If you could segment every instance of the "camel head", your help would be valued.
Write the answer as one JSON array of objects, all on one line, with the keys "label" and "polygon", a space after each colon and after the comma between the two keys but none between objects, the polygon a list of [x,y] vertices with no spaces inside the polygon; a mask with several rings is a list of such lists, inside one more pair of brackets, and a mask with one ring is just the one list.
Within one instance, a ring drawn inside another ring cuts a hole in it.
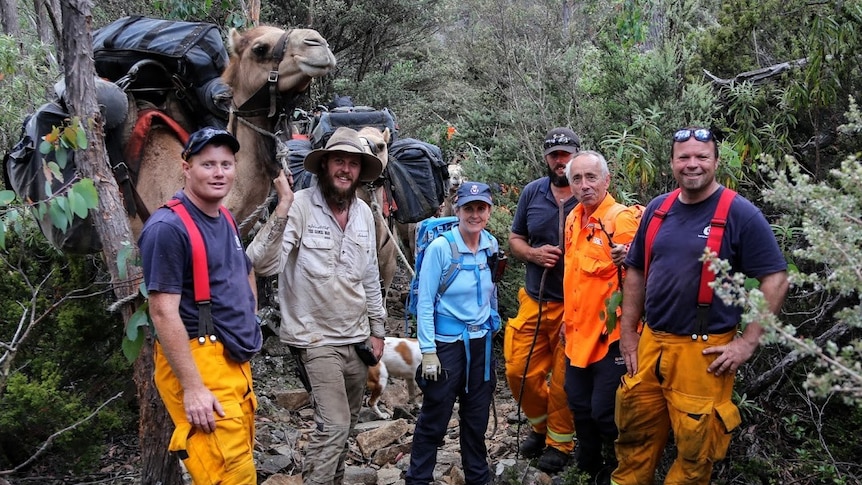
[{"label": "camel head", "polygon": [[336,66],[336,60],[326,41],[317,31],[309,29],[294,29],[287,31],[287,37],[284,30],[270,26],[258,26],[241,34],[235,29],[231,29],[229,39],[230,63],[221,78],[232,88],[234,105],[241,106],[261,88],[267,84],[270,71],[274,70],[274,56],[278,56],[278,49],[284,49],[278,67],[278,91],[283,95],[300,93],[306,90],[313,78],[324,76]]},{"label": "camel head", "polygon": [[388,127],[381,132],[378,128],[372,127],[363,127],[358,132],[359,136],[366,144],[366,151],[376,156],[382,161],[384,170],[387,166],[388,162],[388,144],[391,138],[391,134]]}]

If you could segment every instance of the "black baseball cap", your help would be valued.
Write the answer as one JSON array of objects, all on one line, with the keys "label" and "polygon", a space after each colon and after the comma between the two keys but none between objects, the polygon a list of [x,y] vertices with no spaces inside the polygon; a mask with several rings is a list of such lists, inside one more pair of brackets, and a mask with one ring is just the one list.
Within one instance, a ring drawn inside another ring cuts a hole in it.
[{"label": "black baseball cap", "polygon": [[570,128],[558,127],[549,131],[545,136],[543,144],[544,151],[542,156],[546,156],[555,151],[564,151],[570,153],[577,153],[580,149],[580,139]]},{"label": "black baseball cap", "polygon": [[207,144],[215,143],[227,146],[235,153],[239,151],[240,145],[237,139],[230,133],[222,129],[211,127],[204,127],[191,134],[183,149],[182,154],[183,160],[187,160],[192,156],[200,152]]}]

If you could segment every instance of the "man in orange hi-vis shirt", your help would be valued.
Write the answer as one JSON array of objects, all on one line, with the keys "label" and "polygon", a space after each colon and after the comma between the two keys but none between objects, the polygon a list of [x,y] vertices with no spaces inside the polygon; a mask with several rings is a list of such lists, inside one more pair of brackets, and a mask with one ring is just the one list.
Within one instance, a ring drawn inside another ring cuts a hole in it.
[{"label": "man in orange hi-vis shirt", "polygon": [[620,267],[638,226],[637,211],[619,203],[608,193],[610,175],[606,159],[595,151],[581,151],[567,164],[566,173],[574,196],[580,201],[568,216],[565,225],[564,304],[565,349],[567,363],[565,385],[568,402],[574,418],[578,447],[576,452],[577,466],[598,483],[608,483],[611,471],[617,466],[612,445],[618,434],[614,419],[615,392],[626,367],[619,350],[619,326],[609,329],[607,301],[621,288],[623,274]]}]

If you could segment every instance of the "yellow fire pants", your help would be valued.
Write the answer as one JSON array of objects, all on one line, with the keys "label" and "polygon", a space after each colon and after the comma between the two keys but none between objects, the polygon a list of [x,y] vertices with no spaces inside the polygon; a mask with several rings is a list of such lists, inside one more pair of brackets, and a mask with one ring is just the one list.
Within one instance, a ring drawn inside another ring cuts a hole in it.
[{"label": "yellow fire pants", "polygon": [[164,354],[160,344],[156,342],[154,352],[154,382],[176,428],[171,439],[169,450],[177,453],[184,463],[195,485],[245,485],[258,483],[252,452],[254,443],[254,413],[258,403],[253,391],[250,366],[248,362],[240,364],[227,357],[223,345],[219,341],[200,344],[194,338],[190,343],[191,352],[204,384],[217,397],[225,412],[224,418],[214,414],[217,429],[209,434],[193,427],[186,419],[183,401],[183,391]]},{"label": "yellow fire pants", "polygon": [[[507,381],[515,399],[519,398],[523,379],[524,386],[521,406],[534,431],[546,435],[546,444],[568,454],[573,450],[574,424],[564,387],[565,379],[565,349],[560,340],[560,331],[563,320],[563,302],[544,302],[535,345],[531,357],[530,351],[537,325],[538,303],[529,296],[522,287],[519,291],[519,314],[514,318],[509,319],[505,332],[504,351]],[[527,375],[524,379],[524,371],[528,356],[530,360]]]},{"label": "yellow fire pants", "polygon": [[653,331],[645,327],[638,346],[638,371],[633,377],[625,375],[617,392],[615,418],[619,433],[615,448],[619,465],[612,475],[612,483],[619,485],[648,485],[653,483],[655,470],[672,428],[678,452],[664,482],[668,485],[687,484],[709,484],[714,462],[724,458],[731,439],[731,432],[741,423],[738,408],[731,402],[734,374],[718,377],[705,371],[717,355],[702,355],[702,349],[726,344],[734,338],[736,332],[710,335],[708,341]]}]

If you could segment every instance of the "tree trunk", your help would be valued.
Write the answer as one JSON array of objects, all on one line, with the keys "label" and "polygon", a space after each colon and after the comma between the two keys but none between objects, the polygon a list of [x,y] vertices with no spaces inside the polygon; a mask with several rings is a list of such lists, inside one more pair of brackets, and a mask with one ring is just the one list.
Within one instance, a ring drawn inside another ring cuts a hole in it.
[{"label": "tree trunk", "polygon": [[[103,246],[103,254],[109,270],[117,297],[123,299],[136,293],[142,275],[140,267],[128,263],[128,279],[120,278],[117,257],[124,244],[132,240],[131,231],[114,177],[110,170],[104,142],[103,119],[96,101],[91,25],[91,2],[87,0],[62,0],[62,50],[65,54],[64,71],[66,75],[66,102],[71,115],[79,117],[87,132],[88,148],[78,154],[76,161],[83,177],[93,180],[98,193],[98,206],[94,212],[94,222]],[[182,483],[178,460],[167,451],[172,426],[153,384],[153,363],[151,339],[149,338],[135,364],[134,372],[141,412],[140,427],[140,443],[143,467],[141,484],[177,485]],[[122,310],[126,324],[133,311],[131,305],[126,305]]]},{"label": "tree trunk", "polygon": [[[60,34],[58,22],[60,15],[60,9],[58,0],[33,0],[36,28],[37,33],[40,41],[47,45],[55,45],[56,40],[60,38]],[[58,58],[58,64],[62,66],[63,62],[61,58]]]},{"label": "tree trunk", "polygon": [[2,29],[4,33],[14,38],[19,38],[18,13],[17,0],[0,0],[0,23],[2,23]]}]

